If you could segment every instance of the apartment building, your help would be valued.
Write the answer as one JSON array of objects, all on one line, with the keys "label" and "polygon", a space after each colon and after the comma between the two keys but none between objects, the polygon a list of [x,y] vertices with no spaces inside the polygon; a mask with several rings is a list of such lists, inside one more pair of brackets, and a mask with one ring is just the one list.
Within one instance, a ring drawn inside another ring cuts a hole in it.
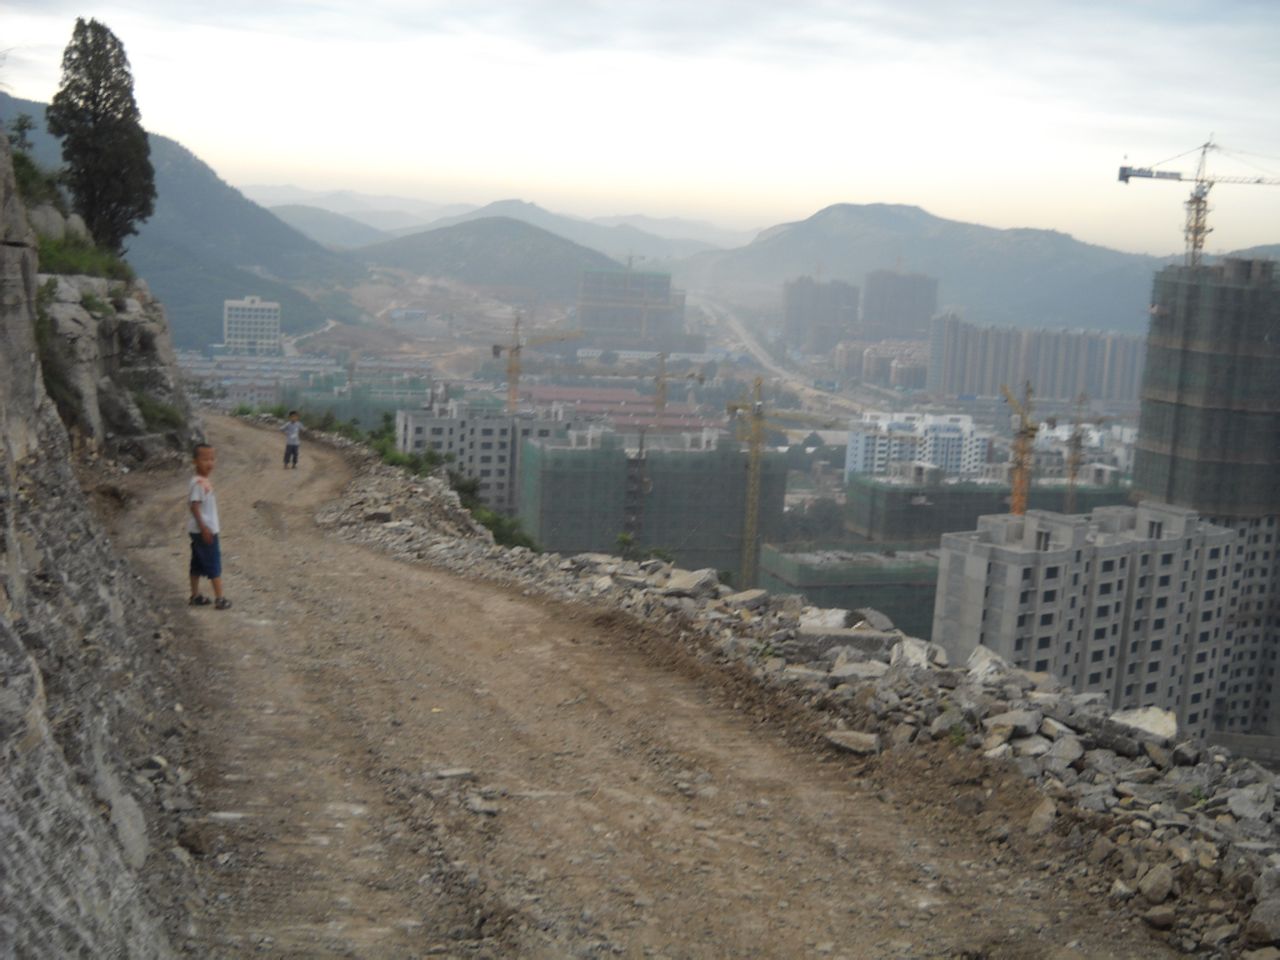
[{"label": "apartment building", "polygon": [[860,474],[887,475],[892,463],[908,461],[932,464],[948,476],[970,476],[978,474],[989,459],[992,435],[975,429],[971,416],[956,414],[943,415],[868,411],[850,425],[846,455],[845,479]]},{"label": "apartment building", "polygon": [[225,300],[223,318],[224,331],[223,343],[227,351],[234,354],[271,355],[281,353],[281,308],[279,303],[263,300],[255,295],[239,300]]},{"label": "apartment building", "polygon": [[1238,556],[1235,531],[1209,523],[1192,510],[1146,501],[1135,507],[1102,507],[1087,515],[1069,516],[1043,511],[980,517],[975,531],[942,536],[932,636],[954,659],[964,660],[979,643],[1024,669],[1053,675],[1075,690],[1102,694],[1114,709],[1154,706],[1175,712],[1182,730],[1201,736],[1222,725],[1233,710],[1232,697],[1248,702],[1231,691],[1233,578]]},{"label": "apartment building", "polygon": [[478,497],[486,507],[509,514],[515,512],[520,445],[524,439],[546,439],[562,436],[571,428],[583,425],[571,420],[565,420],[561,409],[555,408],[510,415],[500,406],[450,400],[442,403],[434,402],[422,409],[401,409],[396,412],[395,433],[398,451],[406,453],[422,453],[429,450],[447,458],[450,469],[478,482]]}]

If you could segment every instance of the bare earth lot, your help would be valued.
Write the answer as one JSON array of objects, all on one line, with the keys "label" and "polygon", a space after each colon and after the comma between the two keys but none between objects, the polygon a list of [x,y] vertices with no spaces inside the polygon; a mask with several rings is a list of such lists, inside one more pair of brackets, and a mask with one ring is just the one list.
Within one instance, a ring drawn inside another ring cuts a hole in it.
[{"label": "bare earth lot", "polygon": [[282,470],[280,436],[225,419],[209,424],[220,460],[213,477],[221,509],[229,612],[186,608],[185,471],[131,476],[132,507],[116,520],[118,540],[161,598],[191,685],[183,706],[194,719],[197,778],[203,802],[182,834],[208,895],[189,935],[193,956],[364,957],[872,958],[893,957],[1125,958],[1170,956],[1135,922],[1125,921],[1067,877],[1050,851],[1019,840],[1033,799],[1016,779],[965,780],[937,749],[866,765],[814,748],[796,726],[761,708],[753,693],[618,616],[529,597],[327,538],[312,522],[313,512],[348,482],[349,470],[337,453],[304,444],[300,470]]}]

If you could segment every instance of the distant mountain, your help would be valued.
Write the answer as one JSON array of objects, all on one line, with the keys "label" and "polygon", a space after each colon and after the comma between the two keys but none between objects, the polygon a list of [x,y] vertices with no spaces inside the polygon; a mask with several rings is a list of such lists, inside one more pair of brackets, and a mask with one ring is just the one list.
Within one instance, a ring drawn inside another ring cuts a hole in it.
[{"label": "distant mountain", "polygon": [[638,214],[621,216],[597,217],[590,222],[606,226],[629,226],[663,238],[677,240],[694,240],[714,247],[733,248],[747,245],[756,235],[756,231],[735,231],[726,229],[705,221],[697,221],[678,218],[656,218]]},{"label": "distant mountain", "polygon": [[504,299],[522,303],[548,299],[568,304],[576,299],[583,270],[618,268],[619,263],[597,252],[519,220],[503,217],[488,217],[428,231],[366,247],[352,253],[368,265],[396,268],[427,276],[452,278],[469,285],[484,288]]},{"label": "distant mountain", "polygon": [[765,229],[752,243],[737,250],[699,254],[680,267],[677,279],[689,287],[720,291],[724,295],[777,306],[783,284],[791,278],[820,271],[823,279],[840,279],[861,286],[868,271],[898,267],[938,278],[940,306],[956,306],[973,322],[1032,327],[1066,327],[1145,332],[1153,272],[1170,260],[1121,252],[1080,242],[1060,232],[1032,229],[1001,229],[941,219],[915,206],[838,204],[823,209],[806,220]]},{"label": "distant mountain", "polygon": [[269,207],[270,211],[290,226],[327,248],[343,250],[369,245],[389,238],[386,233],[350,217],[317,207],[297,204]]},{"label": "distant mountain", "polygon": [[628,257],[654,261],[668,261],[683,258],[708,248],[708,244],[694,240],[673,240],[647,233],[629,225],[607,226],[550,212],[534,204],[519,200],[501,200],[459,216],[443,218],[432,223],[429,229],[438,229],[481,218],[504,217],[522,221],[624,262]]},{"label": "distant mountain", "polygon": [[1229,253],[1224,256],[1252,259],[1261,259],[1280,260],[1280,244],[1269,244],[1247,248]]},{"label": "distant mountain", "polygon": [[240,188],[245,195],[256,202],[268,208],[283,205],[301,205],[319,208],[348,217],[387,233],[404,230],[422,230],[430,223],[443,217],[454,217],[477,208],[474,204],[456,203],[444,204],[412,198],[389,195],[376,195],[347,190],[319,191],[288,185],[254,185]]},{"label": "distant mountain", "polygon": [[[319,245],[247,199],[216,176],[213,170],[174,140],[150,133],[151,158],[156,174],[157,201],[154,214],[126,244],[128,261],[166,306],[175,342],[180,346],[199,346],[222,339],[222,300],[254,294],[282,302],[282,323],[288,331],[320,326],[326,318],[355,319],[359,312],[334,288],[352,283],[363,271],[357,264]],[[60,147],[45,129],[45,104],[14,98],[0,91],[0,123],[6,124],[20,113],[31,114],[37,125],[30,135],[36,160],[51,169],[61,166]]]}]

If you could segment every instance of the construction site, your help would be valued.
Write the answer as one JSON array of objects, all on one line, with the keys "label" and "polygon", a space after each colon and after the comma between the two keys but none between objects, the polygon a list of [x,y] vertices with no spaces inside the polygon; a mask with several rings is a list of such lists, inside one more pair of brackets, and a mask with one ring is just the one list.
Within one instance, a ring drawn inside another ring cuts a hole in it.
[{"label": "construction site", "polygon": [[567,554],[586,552],[634,552],[639,556],[655,551],[688,568],[710,568],[737,576],[743,566],[748,542],[757,549],[759,540],[777,536],[781,531],[786,478],[786,464],[781,455],[767,451],[760,455],[757,500],[759,539],[744,540],[752,456],[737,443],[708,430],[697,434],[624,434],[598,429],[571,432],[564,438],[529,439],[524,445],[520,467],[518,516],[529,535],[544,549]]}]

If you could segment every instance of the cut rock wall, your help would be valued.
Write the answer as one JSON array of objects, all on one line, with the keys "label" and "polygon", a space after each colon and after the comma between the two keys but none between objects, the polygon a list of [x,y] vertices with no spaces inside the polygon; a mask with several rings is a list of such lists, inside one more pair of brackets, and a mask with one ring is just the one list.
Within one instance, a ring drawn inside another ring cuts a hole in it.
[{"label": "cut rock wall", "polygon": [[161,730],[181,726],[159,701],[166,670],[157,653],[157,631],[138,588],[90,513],[70,464],[68,435],[44,389],[35,343],[36,243],[16,193],[7,144],[0,137],[0,955],[24,957],[80,956],[158,958],[173,956],[155,890],[181,886],[164,880],[164,858],[164,825],[133,776],[131,758],[155,754]]}]

